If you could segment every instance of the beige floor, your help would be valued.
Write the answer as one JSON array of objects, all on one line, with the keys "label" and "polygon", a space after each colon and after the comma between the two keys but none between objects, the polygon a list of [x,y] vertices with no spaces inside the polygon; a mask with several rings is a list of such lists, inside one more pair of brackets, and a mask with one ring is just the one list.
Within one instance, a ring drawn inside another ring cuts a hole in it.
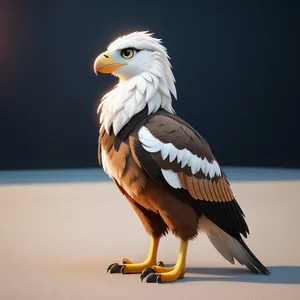
[{"label": "beige floor", "polygon": [[[136,261],[142,260],[148,249],[148,239],[139,221],[126,201],[110,182],[15,184],[0,184],[0,300],[79,300],[106,299],[203,299],[300,299],[300,181],[253,182],[232,182],[233,189],[245,213],[250,226],[251,234],[247,241],[251,249],[269,268],[272,273],[270,277],[250,274],[244,267],[230,265],[216,252],[205,236],[201,236],[189,246],[187,273],[185,279],[173,284],[152,284],[140,283],[138,275],[111,275],[106,273],[107,266],[126,257]],[[178,240],[171,236],[163,239],[158,258],[169,264],[174,263],[178,250]]]}]

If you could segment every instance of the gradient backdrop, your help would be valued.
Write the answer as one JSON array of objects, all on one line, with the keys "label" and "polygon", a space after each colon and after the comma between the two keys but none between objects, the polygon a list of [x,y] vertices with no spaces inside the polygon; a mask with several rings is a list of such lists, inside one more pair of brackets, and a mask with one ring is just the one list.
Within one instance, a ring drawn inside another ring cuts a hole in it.
[{"label": "gradient backdrop", "polygon": [[0,169],[93,167],[97,165],[98,117],[96,113],[99,97],[116,85],[116,78],[109,76],[95,76],[92,68],[95,57],[106,48],[107,44],[120,35],[136,30],[150,30],[163,40],[171,57],[177,84],[179,100],[174,104],[177,113],[193,125],[209,142],[217,158],[222,165],[271,166],[300,167],[299,114],[296,104],[299,100],[299,62],[297,1],[156,1],[117,0],[111,1],[90,0],[86,1],[67,0],[53,1],[0,1]]}]

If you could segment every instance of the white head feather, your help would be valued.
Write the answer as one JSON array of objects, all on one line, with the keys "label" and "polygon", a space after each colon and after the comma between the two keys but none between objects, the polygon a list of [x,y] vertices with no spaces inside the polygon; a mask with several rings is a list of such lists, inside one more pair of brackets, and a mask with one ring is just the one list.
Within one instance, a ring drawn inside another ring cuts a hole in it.
[{"label": "white head feather", "polygon": [[[120,37],[109,45],[108,49],[114,61],[118,63],[125,63],[127,64],[114,71],[113,75],[119,77],[119,82],[115,88],[103,97],[97,111],[101,111],[100,122],[107,132],[112,125],[115,136],[129,121],[132,117],[141,111],[148,105],[148,114],[156,112],[159,108],[163,108],[169,112],[173,113],[171,92],[175,98],[177,97],[174,78],[166,49],[161,43],[161,40],[154,38],[149,32],[136,32]],[[138,50],[131,59],[126,59],[121,56],[121,49],[133,48]]]}]

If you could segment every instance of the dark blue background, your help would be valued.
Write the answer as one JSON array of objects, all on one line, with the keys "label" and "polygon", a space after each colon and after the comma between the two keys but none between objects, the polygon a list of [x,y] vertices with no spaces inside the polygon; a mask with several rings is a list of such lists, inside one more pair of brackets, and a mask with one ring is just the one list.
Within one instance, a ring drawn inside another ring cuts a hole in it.
[{"label": "dark blue background", "polygon": [[177,113],[193,125],[209,142],[220,164],[234,165],[300,167],[299,116],[297,105],[299,98],[299,17],[297,1],[149,1],[124,0],[104,1],[97,0],[89,1],[63,0],[59,1],[0,1],[0,125],[1,142],[0,147],[0,169],[88,167],[97,166],[98,117],[96,113],[99,97],[117,84],[113,76],[95,76],[92,67],[94,59],[113,40],[119,35],[133,31],[149,29],[162,39],[170,54],[177,85],[179,99],[174,105]]}]

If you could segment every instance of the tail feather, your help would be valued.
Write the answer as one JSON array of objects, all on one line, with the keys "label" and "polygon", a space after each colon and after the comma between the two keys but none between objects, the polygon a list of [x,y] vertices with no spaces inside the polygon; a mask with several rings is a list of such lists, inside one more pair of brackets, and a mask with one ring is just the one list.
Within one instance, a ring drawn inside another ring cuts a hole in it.
[{"label": "tail feather", "polygon": [[248,269],[257,274],[260,272],[263,274],[268,275],[270,274],[269,270],[260,262],[252,252],[241,238],[237,240],[225,232],[213,223],[207,219],[199,225],[201,226],[200,230],[205,231],[208,237],[218,252],[227,260],[234,265],[234,260],[237,260],[241,265],[245,265]]},{"label": "tail feather", "polygon": [[214,234],[208,231],[207,230],[207,235],[210,240],[219,253],[228,261],[232,264],[234,264],[234,258],[231,251],[230,250],[226,243],[224,243],[224,242],[219,234]]},{"label": "tail feather", "polygon": [[244,242],[241,237],[240,241],[237,241],[235,242],[239,243],[247,258],[252,264],[254,266],[258,269],[257,270],[266,275],[269,275],[270,273],[270,271],[262,264],[248,247],[245,242]]}]

